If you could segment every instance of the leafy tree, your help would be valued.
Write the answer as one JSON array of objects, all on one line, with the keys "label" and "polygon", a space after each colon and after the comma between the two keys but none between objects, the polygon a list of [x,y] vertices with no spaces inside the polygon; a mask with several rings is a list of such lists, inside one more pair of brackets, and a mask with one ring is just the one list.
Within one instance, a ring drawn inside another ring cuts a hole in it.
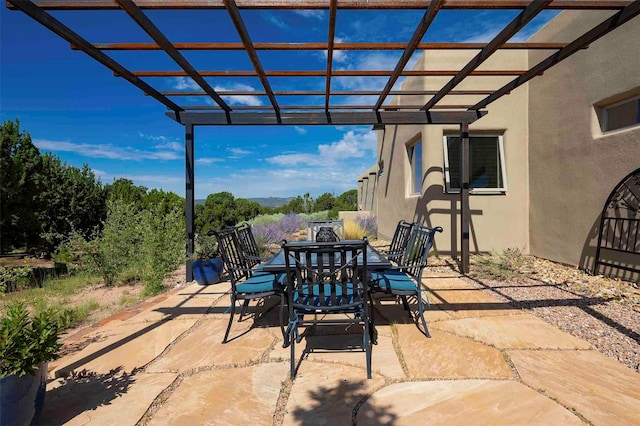
[{"label": "leafy tree", "polygon": [[342,210],[354,211],[357,210],[357,190],[353,189],[345,192],[336,198],[337,203],[344,207]]},{"label": "leafy tree", "polygon": [[316,212],[328,210],[331,210],[334,206],[336,202],[335,198],[332,194],[327,192],[321,195],[316,199],[314,204],[313,211]]},{"label": "leafy tree", "polygon": [[201,216],[196,218],[196,228],[199,233],[206,233],[211,230],[216,230],[237,224],[237,217],[235,209],[236,205],[234,196],[229,192],[220,192],[213,194],[209,194],[205,201]]},{"label": "leafy tree", "polygon": [[110,184],[106,184],[104,188],[107,200],[114,200],[118,199],[130,204],[134,204],[140,207],[143,207],[143,199],[147,193],[148,188],[141,186],[135,186],[133,182],[128,179],[120,178],[115,180]]},{"label": "leafy tree", "polygon": [[291,200],[290,200],[288,204],[282,208],[282,213],[291,213],[289,212],[298,213],[303,213],[304,211],[304,201],[301,196],[297,196],[297,197]]},{"label": "leafy tree", "polygon": [[183,218],[186,206],[185,199],[172,192],[167,192],[153,188],[142,197],[142,204],[145,209],[159,209],[160,212],[164,212],[164,214],[168,214],[175,209],[182,213]]},{"label": "leafy tree", "polygon": [[236,219],[236,223],[252,219],[262,213],[263,211],[262,207],[259,203],[242,198],[236,198],[235,201]]},{"label": "leafy tree", "polygon": [[19,120],[14,121],[5,121],[0,130],[0,229],[2,238],[0,238],[0,252],[6,252],[15,248],[23,248],[31,249],[37,245],[41,228],[41,223],[38,217],[38,196],[41,186],[41,173],[42,164],[38,148],[33,144],[29,133],[20,131]]},{"label": "leafy tree", "polygon": [[50,253],[65,239],[75,231],[84,237],[89,237],[96,227],[100,226],[106,215],[106,206],[104,194],[101,184],[92,171],[86,164],[81,168],[66,165],[57,156],[47,153],[42,158],[42,187],[38,197],[40,209],[40,219],[42,223],[43,250]]}]

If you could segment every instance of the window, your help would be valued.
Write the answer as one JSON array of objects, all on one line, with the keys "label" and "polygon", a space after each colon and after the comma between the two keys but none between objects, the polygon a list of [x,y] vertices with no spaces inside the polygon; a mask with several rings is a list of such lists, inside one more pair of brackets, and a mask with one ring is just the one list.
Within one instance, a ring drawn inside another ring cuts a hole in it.
[{"label": "window", "polygon": [[600,117],[600,122],[603,133],[604,132],[620,129],[640,124],[640,96],[636,96],[634,97],[608,106],[602,107]]},{"label": "window", "polygon": [[418,141],[407,147],[409,163],[411,172],[411,179],[410,194],[420,194],[422,191],[422,143],[420,139]]},{"label": "window", "polygon": [[[470,172],[469,176],[470,188],[474,193],[487,192],[503,192],[507,190],[505,171],[503,144],[502,136],[477,136],[470,136]],[[460,166],[461,156],[460,136],[444,136],[445,177],[446,192],[460,192],[461,180]]]}]

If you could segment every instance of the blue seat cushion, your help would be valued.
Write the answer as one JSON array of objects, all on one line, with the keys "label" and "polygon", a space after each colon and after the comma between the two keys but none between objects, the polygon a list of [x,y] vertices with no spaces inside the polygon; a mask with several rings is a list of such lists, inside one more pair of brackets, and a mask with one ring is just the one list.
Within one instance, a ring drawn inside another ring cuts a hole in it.
[{"label": "blue seat cushion", "polygon": [[359,302],[361,298],[358,294],[354,294],[352,282],[346,283],[346,294],[343,295],[344,286],[336,286],[335,303],[332,299],[331,291],[331,287],[328,283],[324,285],[324,294],[320,295],[320,286],[317,284],[312,287],[312,295],[309,294],[309,287],[305,288],[302,292],[302,298],[300,298],[301,295],[299,291],[294,291],[293,296],[293,303],[307,305],[318,307],[336,307]]},{"label": "blue seat cushion", "polygon": [[397,270],[386,270],[382,272],[371,272],[371,280],[374,286],[379,286],[382,290],[391,291],[418,291],[417,286],[410,276],[404,272]]},{"label": "blue seat cushion", "polygon": [[[248,279],[235,286],[238,293],[259,293],[277,290],[280,288],[277,280],[278,276],[271,273],[263,272],[256,272]],[[282,273],[277,275],[283,275]]]}]

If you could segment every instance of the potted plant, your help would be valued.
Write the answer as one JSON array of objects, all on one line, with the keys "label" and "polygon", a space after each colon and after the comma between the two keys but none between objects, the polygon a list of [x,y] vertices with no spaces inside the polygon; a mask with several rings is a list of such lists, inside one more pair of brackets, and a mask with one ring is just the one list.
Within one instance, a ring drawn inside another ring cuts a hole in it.
[{"label": "potted plant", "polygon": [[199,234],[196,238],[196,242],[195,258],[192,262],[193,274],[194,278],[198,284],[205,285],[214,284],[220,282],[223,271],[223,262],[218,249],[218,245],[215,236]]},{"label": "potted plant", "polygon": [[43,406],[46,387],[47,363],[56,358],[61,344],[59,340],[61,330],[58,316],[52,310],[44,311],[36,315],[30,315],[23,303],[11,303],[7,308],[6,313],[0,321],[0,390],[0,424],[25,425],[32,423],[38,416]]}]

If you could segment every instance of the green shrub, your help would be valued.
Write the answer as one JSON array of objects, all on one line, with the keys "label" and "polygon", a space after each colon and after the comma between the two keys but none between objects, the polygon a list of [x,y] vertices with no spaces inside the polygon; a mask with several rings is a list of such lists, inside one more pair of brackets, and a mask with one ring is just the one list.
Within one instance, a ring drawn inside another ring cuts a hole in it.
[{"label": "green shrub", "polygon": [[30,315],[23,303],[12,303],[8,308],[6,314],[0,322],[0,377],[11,375],[25,376],[34,374],[39,363],[54,360],[61,345],[59,338],[60,330],[58,314],[50,310],[38,313],[34,316]]},{"label": "green shrub", "polygon": [[33,271],[32,267],[26,266],[22,267],[0,266],[0,295],[9,292],[16,291],[19,287],[28,283]]},{"label": "green shrub", "polygon": [[259,215],[252,219],[248,221],[249,224],[254,225],[258,225],[263,226],[275,223],[277,223],[281,220],[284,215],[283,213],[274,213],[276,214],[264,215]]}]

